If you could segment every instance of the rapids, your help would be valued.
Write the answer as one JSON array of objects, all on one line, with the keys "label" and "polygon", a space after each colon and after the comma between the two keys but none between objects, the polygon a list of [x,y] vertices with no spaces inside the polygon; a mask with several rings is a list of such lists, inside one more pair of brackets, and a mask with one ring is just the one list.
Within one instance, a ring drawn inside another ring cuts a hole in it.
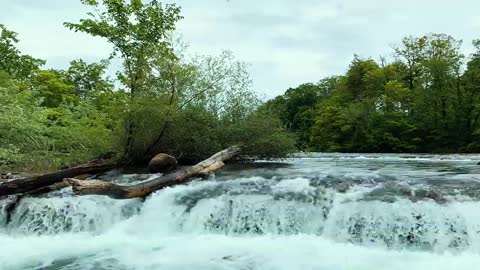
[{"label": "rapids", "polygon": [[[51,194],[51,198],[28,198],[21,201],[8,221],[4,211],[8,198],[0,202],[0,269],[72,270],[203,269],[289,269],[350,269],[355,270],[402,269],[477,269],[480,263],[480,168],[478,155],[321,154],[309,152],[281,162],[261,162],[245,165],[231,165],[211,179],[159,191],[146,200],[119,201],[99,196],[75,197],[69,189]],[[146,180],[150,176],[134,175],[105,176],[121,183],[133,183]]]}]

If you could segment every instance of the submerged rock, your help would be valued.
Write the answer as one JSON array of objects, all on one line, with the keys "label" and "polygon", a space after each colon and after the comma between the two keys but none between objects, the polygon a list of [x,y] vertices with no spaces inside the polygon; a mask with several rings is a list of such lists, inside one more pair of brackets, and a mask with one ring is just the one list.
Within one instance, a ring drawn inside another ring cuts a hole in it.
[{"label": "submerged rock", "polygon": [[447,201],[444,195],[438,190],[432,187],[413,187],[409,186],[404,183],[394,182],[390,182],[379,186],[366,194],[363,200],[370,201],[377,200],[391,203],[396,201],[395,197],[400,198],[405,198],[413,202],[423,201],[428,200],[432,200],[440,204],[446,203]]}]

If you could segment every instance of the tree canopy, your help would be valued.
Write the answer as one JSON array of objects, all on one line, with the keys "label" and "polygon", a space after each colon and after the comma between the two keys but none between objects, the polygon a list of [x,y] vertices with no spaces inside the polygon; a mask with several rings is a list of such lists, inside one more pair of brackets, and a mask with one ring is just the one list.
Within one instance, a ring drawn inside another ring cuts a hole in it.
[{"label": "tree canopy", "polygon": [[421,37],[405,37],[400,44],[393,49],[393,61],[387,63],[384,58],[379,63],[370,58],[362,58],[355,55],[345,75],[326,78],[317,83],[303,84],[296,88],[287,90],[285,94],[267,102],[263,107],[275,112],[285,125],[293,132],[297,134],[297,146],[304,150],[354,152],[479,152],[480,116],[479,98],[480,92],[480,43],[477,39],[473,43],[477,50],[467,59],[460,51],[462,42],[444,34],[429,34]]},{"label": "tree canopy", "polygon": [[[45,61],[23,54],[17,49],[18,35],[1,24],[0,50],[0,167],[19,168],[25,171],[45,170],[78,164],[107,154],[117,160],[133,164],[143,163],[159,152],[171,154],[184,163],[196,162],[234,144],[242,145],[244,157],[253,158],[272,158],[285,157],[294,150],[294,139],[274,114],[258,110],[263,101],[251,90],[251,81],[245,64],[235,59],[232,53],[226,51],[219,55],[186,57],[188,48],[174,33],[176,24],[181,18],[180,7],[172,4],[163,4],[157,1],[123,0],[105,0],[99,1],[85,0],[81,2],[91,9],[86,18],[76,23],[64,23],[67,28],[105,39],[113,45],[113,52],[98,63],[88,63],[81,59],[72,60],[69,67],[64,70],[42,68]],[[114,58],[120,60],[123,64],[114,77],[107,76],[109,63]]]},{"label": "tree canopy", "polygon": [[[480,40],[473,41],[475,52],[467,57],[461,53],[461,41],[444,34],[429,34],[420,37],[406,36],[392,51],[392,60],[365,58],[355,55],[345,74],[324,78],[315,83],[305,83],[287,90],[284,94],[264,103],[253,90],[246,64],[239,61],[228,50],[220,54],[188,57],[188,46],[178,39],[175,31],[177,22],[182,19],[180,6],[172,4],[163,4],[155,0],[143,2],[139,0],[82,0],[91,11],[77,23],[66,22],[67,28],[107,40],[112,46],[112,53],[99,62],[89,62],[74,58],[66,69],[44,69],[45,61],[22,53],[18,48],[19,36],[4,25],[0,25],[0,166],[34,171],[73,165],[107,154],[114,159],[134,164],[143,163],[158,152],[172,154],[184,163],[193,163],[234,144],[241,144],[247,158],[282,158],[296,150],[357,152],[480,152]],[[109,68],[111,59],[121,60],[122,66],[113,76]]]}]

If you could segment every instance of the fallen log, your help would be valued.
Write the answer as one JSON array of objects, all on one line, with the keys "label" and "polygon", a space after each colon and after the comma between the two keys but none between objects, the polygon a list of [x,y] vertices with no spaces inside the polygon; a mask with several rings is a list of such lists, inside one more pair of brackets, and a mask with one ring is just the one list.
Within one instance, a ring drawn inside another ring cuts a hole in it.
[{"label": "fallen log", "polygon": [[121,164],[108,163],[110,164],[88,164],[70,168],[63,170],[42,175],[23,178],[1,183],[0,186],[0,197],[14,194],[25,193],[36,190],[62,182],[64,178],[75,177],[79,175],[90,174],[96,174],[101,173],[117,168],[121,166]]},{"label": "fallen log", "polygon": [[122,199],[143,198],[160,189],[167,187],[185,183],[195,177],[202,177],[211,173],[223,167],[225,161],[232,159],[235,156],[240,153],[240,147],[234,146],[217,153],[211,157],[193,166],[159,177],[147,182],[130,186],[125,186],[119,185],[109,182],[90,180],[91,181],[86,181],[70,178],[66,178],[64,181],[72,186],[74,193],[78,195],[101,195],[108,196],[115,199]]},{"label": "fallen log", "polygon": [[[61,190],[71,186],[67,183],[63,181],[62,182],[58,182],[52,185],[41,187],[37,189],[20,194],[13,196],[14,198],[6,205],[4,209],[6,216],[6,224],[10,223],[12,215],[16,208],[20,203],[23,198],[28,197],[38,197],[52,192]],[[87,179],[87,178],[92,175],[87,174],[78,176],[76,177],[83,180]]]}]

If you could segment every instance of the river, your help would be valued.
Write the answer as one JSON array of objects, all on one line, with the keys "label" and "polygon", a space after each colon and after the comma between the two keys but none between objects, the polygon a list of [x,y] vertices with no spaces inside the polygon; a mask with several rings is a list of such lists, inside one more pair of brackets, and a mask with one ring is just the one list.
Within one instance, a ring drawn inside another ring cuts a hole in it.
[{"label": "river", "polygon": [[[5,213],[0,213],[0,269],[71,270],[217,269],[262,270],[350,269],[355,270],[477,269],[480,264],[480,163],[480,155],[409,155],[387,154],[335,154],[307,153],[279,162],[259,162],[249,165],[231,165],[211,179],[159,191],[146,200],[119,201],[97,196],[76,197],[68,190],[54,193],[51,198],[27,198],[20,202],[7,225]],[[121,184],[148,180],[146,175],[108,176]]]}]

